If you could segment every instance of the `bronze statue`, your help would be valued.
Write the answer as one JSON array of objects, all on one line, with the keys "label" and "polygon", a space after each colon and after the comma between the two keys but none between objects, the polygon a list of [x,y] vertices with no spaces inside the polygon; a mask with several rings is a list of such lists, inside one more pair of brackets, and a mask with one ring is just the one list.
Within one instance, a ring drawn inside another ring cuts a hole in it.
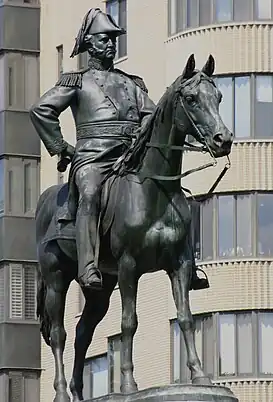
[{"label": "bronze statue", "polygon": [[[123,32],[109,16],[94,8],[87,15],[78,36],[72,56],[87,49],[91,55],[88,70],[63,75],[55,87],[45,94],[31,110],[31,118],[41,138],[51,155],[60,154],[63,162],[72,161],[68,184],[52,186],[41,195],[36,209],[36,221],[38,253],[40,268],[38,296],[38,313],[41,323],[41,331],[46,343],[52,348],[56,365],[54,387],[56,391],[54,402],[69,402],[63,364],[63,353],[65,345],[64,310],[67,291],[72,280],[79,280],[87,302],[76,328],[74,369],[70,387],[74,402],[82,401],[82,378],[85,356],[95,329],[108,310],[110,296],[118,280],[122,303],[122,346],[121,351],[122,393],[131,393],[137,389],[133,374],[132,352],[134,335],[137,328],[136,301],[138,280],[144,273],[165,270],[171,281],[180,327],[184,334],[192,380],[195,384],[211,384],[203,371],[196,351],[194,339],[194,324],[189,305],[189,290],[194,287],[199,289],[189,227],[191,219],[187,201],[180,187],[182,158],[186,136],[190,133],[214,158],[230,154],[233,136],[223,123],[219,113],[220,93],[213,82],[214,60],[211,55],[201,71],[195,70],[194,55],[190,56],[183,72],[166,91],[156,107],[149,98],[145,85],[139,77],[129,75],[112,67],[115,51],[115,37]],[[77,142],[75,150],[63,140],[57,116],[69,106],[72,110],[77,128]],[[208,286],[205,278],[200,287]]]},{"label": "bronze statue", "polygon": [[[116,37],[126,32],[122,28],[118,27],[110,15],[105,14],[99,9],[91,9],[86,15],[78,35],[71,57],[87,50],[91,56],[88,68],[82,71],[63,74],[55,86],[45,94],[32,108],[30,112],[31,119],[40,137],[51,156],[58,154],[62,157],[59,165],[72,161],[70,176],[71,191],[70,196],[71,201],[60,213],[58,219],[63,223],[76,220],[76,239],[78,255],[78,279],[81,286],[90,286],[94,288],[102,288],[101,275],[95,263],[95,251],[97,239],[97,229],[100,210],[100,183],[113,164],[124,152],[130,145],[153,111],[155,106],[148,96],[146,87],[142,79],[114,68],[113,63],[116,52]],[[70,105],[77,129],[77,143],[75,149],[63,139],[60,129],[58,117]],[[206,279],[199,279],[195,270],[192,279],[192,289],[202,289],[209,286]]]}]

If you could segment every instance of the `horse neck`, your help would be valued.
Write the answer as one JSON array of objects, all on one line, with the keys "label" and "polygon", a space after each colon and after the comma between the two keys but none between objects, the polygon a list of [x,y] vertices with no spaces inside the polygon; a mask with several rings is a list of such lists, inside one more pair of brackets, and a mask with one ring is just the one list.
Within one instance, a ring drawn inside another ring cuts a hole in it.
[{"label": "horse neck", "polygon": [[[149,147],[143,160],[141,171],[143,174],[169,176],[179,175],[181,172],[183,151],[177,150],[173,150],[167,147],[165,149],[161,149],[154,147]],[[170,105],[170,118],[166,119],[162,122],[155,122],[150,141],[151,144],[160,144],[169,146],[174,145],[178,145],[183,146],[185,141],[185,133],[178,131],[174,124],[172,117],[174,109],[173,105]],[[167,183],[179,184],[180,189],[180,180]],[[159,116],[157,120],[161,120]]]}]

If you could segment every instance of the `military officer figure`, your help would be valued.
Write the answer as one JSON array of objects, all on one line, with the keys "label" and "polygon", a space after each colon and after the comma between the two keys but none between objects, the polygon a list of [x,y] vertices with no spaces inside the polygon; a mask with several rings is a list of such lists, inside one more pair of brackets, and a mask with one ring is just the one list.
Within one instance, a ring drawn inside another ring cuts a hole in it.
[{"label": "military officer figure", "polygon": [[[114,68],[113,62],[116,54],[116,38],[126,32],[119,27],[110,15],[104,13],[98,8],[92,8],[85,16],[74,47],[71,58],[87,50],[90,56],[88,68],[79,72],[64,73],[54,87],[46,93],[40,99],[30,110],[30,117],[44,145],[51,156],[59,155],[62,161],[72,161],[69,180],[75,183],[78,193],[78,199],[76,217],[76,239],[78,258],[78,279],[82,287],[102,288],[101,274],[95,264],[95,252],[97,228],[100,210],[99,188],[101,182],[105,175],[121,155],[131,146],[133,137],[143,125],[153,111],[155,106],[148,96],[146,86],[141,78]],[[75,149],[63,139],[59,123],[59,115],[70,106],[75,121],[77,140]],[[193,285],[194,289],[207,287],[205,279],[199,279],[195,271]],[[71,219],[68,213],[67,220]]]}]

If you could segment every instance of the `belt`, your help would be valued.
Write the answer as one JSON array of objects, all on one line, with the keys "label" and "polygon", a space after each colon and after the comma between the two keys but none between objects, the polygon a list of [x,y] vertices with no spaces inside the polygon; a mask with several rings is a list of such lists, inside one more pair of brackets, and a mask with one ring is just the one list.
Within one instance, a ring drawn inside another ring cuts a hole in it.
[{"label": "belt", "polygon": [[76,130],[77,130],[76,135],[78,140],[82,139],[95,138],[111,138],[124,140],[125,139],[130,139],[134,137],[133,133],[140,124],[133,122],[121,121],[119,122],[110,122],[92,123],[88,123],[77,125]]}]

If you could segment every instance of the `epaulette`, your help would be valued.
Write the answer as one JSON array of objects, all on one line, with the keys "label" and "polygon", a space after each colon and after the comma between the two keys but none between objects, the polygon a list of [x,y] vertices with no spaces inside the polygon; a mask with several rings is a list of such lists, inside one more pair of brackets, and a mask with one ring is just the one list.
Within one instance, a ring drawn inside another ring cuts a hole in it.
[{"label": "epaulette", "polygon": [[73,87],[82,88],[82,77],[85,72],[89,70],[89,69],[85,68],[78,71],[73,71],[65,73],[62,74],[59,79],[55,85],[56,86]]},{"label": "epaulette", "polygon": [[140,77],[136,75],[129,74],[119,69],[116,69],[114,70],[128,77],[134,81],[136,85],[140,87],[144,92],[148,93],[148,90],[143,79]]}]

